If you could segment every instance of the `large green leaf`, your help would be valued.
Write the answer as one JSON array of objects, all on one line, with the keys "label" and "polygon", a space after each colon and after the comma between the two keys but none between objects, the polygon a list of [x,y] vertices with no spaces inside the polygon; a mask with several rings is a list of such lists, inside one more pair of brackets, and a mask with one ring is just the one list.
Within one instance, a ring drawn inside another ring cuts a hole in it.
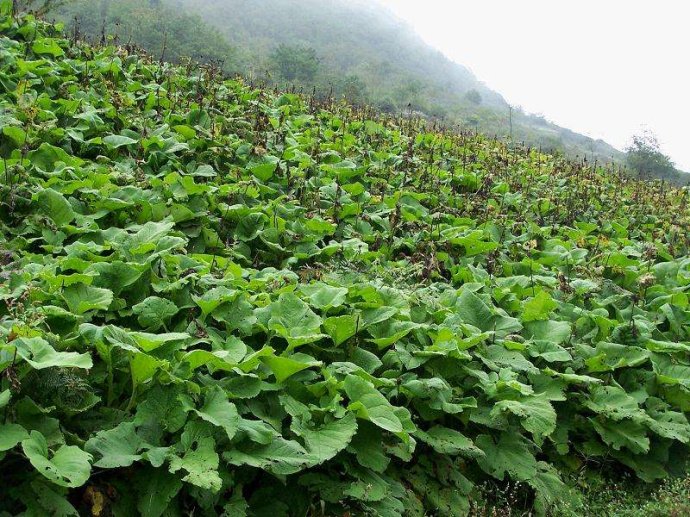
[{"label": "large green leaf", "polygon": [[70,310],[76,314],[80,315],[92,310],[99,310],[103,311],[107,310],[113,300],[113,292],[108,289],[98,288],[80,283],[69,286],[63,290],[63,296]]},{"label": "large green leaf", "polygon": [[222,480],[218,472],[220,458],[215,449],[215,440],[209,434],[204,426],[188,423],[181,437],[179,446],[181,454],[174,454],[170,456],[169,471],[174,474],[180,471],[186,472],[182,480],[197,487],[215,493],[219,491],[222,485]]},{"label": "large green leaf", "polygon": [[430,446],[438,453],[454,455],[460,454],[470,457],[479,457],[484,456],[484,452],[477,448],[470,439],[458,431],[437,425],[425,432],[420,430],[415,431],[415,436]]},{"label": "large green leaf", "polygon": [[650,445],[650,441],[646,434],[646,429],[642,424],[629,420],[613,421],[605,419],[600,419],[590,418],[593,427],[601,437],[604,442],[616,450],[620,450],[623,446],[634,453],[645,453],[649,451]]},{"label": "large green leaf", "polygon": [[537,461],[531,451],[530,442],[519,433],[513,432],[502,432],[497,440],[488,435],[480,435],[474,442],[486,455],[478,459],[478,463],[484,471],[502,481],[507,473],[515,479],[525,481],[533,478],[537,473]]},{"label": "large green leaf", "polygon": [[316,341],[326,336],[320,332],[321,318],[312,311],[307,304],[292,293],[283,293],[270,307],[270,318],[268,322],[268,327],[287,340],[291,348],[299,346]]},{"label": "large green leaf", "polygon": [[226,452],[222,455],[228,463],[239,466],[246,465],[269,471],[277,475],[290,475],[310,467],[313,461],[312,455],[297,442],[280,438],[276,438],[267,445],[253,444],[247,447],[238,448]]},{"label": "large green leaf", "polygon": [[513,414],[520,418],[521,425],[534,436],[535,441],[540,444],[545,437],[549,436],[555,431],[556,427],[557,414],[554,408],[547,398],[543,395],[534,395],[518,400],[503,400],[496,403],[491,411],[494,414],[504,412],[508,412]]},{"label": "large green leaf", "polygon": [[233,438],[238,429],[239,417],[236,406],[229,401],[226,392],[218,386],[212,386],[206,393],[203,406],[194,412],[201,418],[214,425],[224,429],[229,439]]},{"label": "large green leaf", "polygon": [[32,431],[29,438],[22,441],[22,448],[29,461],[39,473],[57,485],[74,488],[84,485],[89,478],[91,471],[91,455],[77,447],[64,445],[60,447],[52,454],[49,450],[45,437],[39,431]]},{"label": "large green leaf", "polygon": [[261,358],[262,362],[270,368],[276,379],[280,384],[293,375],[308,368],[319,366],[323,364],[310,357],[302,354],[293,354],[292,356],[286,357],[271,355],[266,356]]},{"label": "large green leaf", "polygon": [[135,431],[135,424],[131,422],[123,422],[116,427],[106,431],[100,431],[86,443],[85,448],[88,452],[101,458],[93,466],[104,468],[110,468],[127,467],[142,458],[139,452],[143,444],[142,440],[138,437]]},{"label": "large green leaf", "polygon": [[37,200],[39,207],[42,212],[53,220],[56,225],[61,226],[68,224],[73,221],[75,217],[75,213],[72,207],[62,194],[52,189],[48,188],[41,191],[37,196]]},{"label": "large green leaf", "polygon": [[137,508],[141,515],[156,517],[160,517],[169,509],[171,500],[175,497],[182,487],[183,483],[179,477],[168,472],[164,469],[160,468],[153,469],[149,468],[140,470],[136,479],[139,497],[137,503]]},{"label": "large green leaf", "polygon": [[16,346],[17,354],[21,357],[35,369],[40,369],[56,367],[90,369],[93,365],[92,358],[88,353],[80,354],[76,352],[64,352],[56,351],[45,339],[38,337],[32,338],[18,338],[12,343]]},{"label": "large green leaf", "polygon": [[0,453],[12,449],[21,442],[29,437],[29,433],[21,426],[17,424],[2,424],[0,427]]},{"label": "large green leaf", "polygon": [[348,413],[342,418],[333,420],[320,426],[314,427],[305,424],[296,419],[293,422],[291,429],[304,440],[305,448],[312,457],[312,462],[319,464],[331,459],[339,452],[345,449],[352,439],[357,430],[357,422],[354,413]]},{"label": "large green leaf", "polygon": [[328,335],[330,335],[336,345],[340,345],[356,334],[358,326],[358,317],[351,315],[344,315],[340,316],[326,318],[323,323],[324,329]]},{"label": "large green leaf", "polygon": [[343,387],[350,401],[349,409],[357,414],[358,417],[370,421],[379,427],[390,432],[399,433],[403,431],[403,425],[396,414],[395,409],[385,397],[369,382],[361,378],[354,375],[349,375],[344,379]]},{"label": "large green leaf", "polygon": [[514,318],[496,313],[478,296],[468,289],[463,289],[456,302],[455,308],[459,316],[466,322],[484,331],[494,332],[499,337],[504,337],[511,333],[518,332],[523,328],[518,320]]},{"label": "large green leaf", "polygon": [[133,306],[132,310],[138,317],[139,324],[146,328],[154,331],[166,324],[164,323],[177,313],[179,309],[173,302],[156,296],[152,296],[147,298],[138,304]]}]

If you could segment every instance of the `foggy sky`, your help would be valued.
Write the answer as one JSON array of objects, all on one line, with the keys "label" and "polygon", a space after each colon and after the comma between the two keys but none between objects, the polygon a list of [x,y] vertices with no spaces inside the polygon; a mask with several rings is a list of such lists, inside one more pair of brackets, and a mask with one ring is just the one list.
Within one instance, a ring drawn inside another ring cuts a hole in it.
[{"label": "foggy sky", "polygon": [[378,0],[410,23],[424,39],[455,61],[468,67],[491,88],[502,94],[510,103],[521,106],[528,112],[539,113],[558,124],[596,138],[602,138],[620,149],[627,145],[632,134],[645,127],[656,133],[664,149],[681,170],[690,170],[690,5],[680,0],[582,0],[576,1],[530,0]]}]

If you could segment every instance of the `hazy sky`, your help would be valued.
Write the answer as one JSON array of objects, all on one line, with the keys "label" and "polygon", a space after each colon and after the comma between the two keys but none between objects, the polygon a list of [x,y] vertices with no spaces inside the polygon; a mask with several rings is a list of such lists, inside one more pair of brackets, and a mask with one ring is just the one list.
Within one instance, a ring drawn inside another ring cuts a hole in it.
[{"label": "hazy sky", "polygon": [[690,171],[690,3],[683,0],[471,0],[378,0],[409,22],[426,41],[442,51],[451,59],[470,68],[488,86],[502,94],[510,103],[521,106],[527,111],[541,114],[558,124],[594,137],[600,137],[621,149],[627,145],[632,134],[645,127],[656,133],[663,147],[681,169]]}]

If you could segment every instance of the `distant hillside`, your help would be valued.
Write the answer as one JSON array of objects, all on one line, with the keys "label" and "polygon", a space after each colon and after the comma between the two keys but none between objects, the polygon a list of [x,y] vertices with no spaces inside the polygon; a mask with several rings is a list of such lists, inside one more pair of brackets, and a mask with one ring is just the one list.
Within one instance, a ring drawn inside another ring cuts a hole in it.
[{"label": "distant hillside", "polygon": [[[423,41],[412,28],[389,11],[373,2],[334,0],[171,0],[198,14],[227,36],[231,44],[235,46],[250,70],[259,76],[271,67],[269,56],[278,44],[304,45],[315,49],[323,67],[320,79],[323,87],[330,83],[345,91],[347,79],[360,78],[365,85],[367,97],[380,107],[403,111],[410,103],[414,109],[477,129],[482,132],[510,136],[510,108],[504,98],[481,82],[465,67],[453,62]],[[534,145],[565,150],[574,155],[593,155],[601,160],[622,159],[623,154],[604,142],[591,139],[550,123],[541,118],[513,110],[513,138]]]},{"label": "distant hillside", "polygon": [[[223,60],[226,72],[241,74],[256,81],[283,86],[290,83],[309,90],[315,87],[323,96],[331,92],[355,104],[371,104],[382,110],[395,113],[410,111],[488,134],[525,142],[529,145],[605,161],[623,162],[624,154],[601,140],[596,140],[560,127],[540,117],[511,108],[502,96],[477,79],[470,70],[452,61],[420,39],[411,27],[384,8],[372,2],[333,0],[155,0],[147,2],[128,0],[76,0],[60,11],[62,19],[73,26],[75,17],[82,31],[97,39],[105,27],[106,34],[118,34],[121,43],[133,42],[159,55],[165,45],[168,59],[185,54],[184,49],[196,59]],[[203,36],[202,20],[210,26],[207,37]]]}]

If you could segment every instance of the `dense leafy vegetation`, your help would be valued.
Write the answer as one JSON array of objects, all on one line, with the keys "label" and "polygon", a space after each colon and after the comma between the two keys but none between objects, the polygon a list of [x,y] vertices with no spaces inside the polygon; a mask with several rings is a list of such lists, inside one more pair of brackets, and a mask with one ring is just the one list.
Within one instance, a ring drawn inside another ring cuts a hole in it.
[{"label": "dense leafy vegetation", "polygon": [[217,68],[179,68],[114,47],[96,48],[69,41],[52,25],[12,15],[12,1],[0,0],[0,373],[0,469],[0,512],[31,515],[136,515],[343,515],[465,515],[477,502],[478,486],[517,487],[520,502],[540,514],[580,512],[580,490],[609,473],[624,472],[648,482],[683,473],[690,437],[689,191],[629,180],[614,168],[595,168],[469,134],[443,133],[419,121],[378,118],[367,111],[249,88],[238,81],[219,80]]},{"label": "dense leafy vegetation", "polygon": [[[257,83],[296,88],[326,96],[331,92],[353,104],[368,104],[390,113],[413,112],[476,131],[526,142],[530,145],[606,162],[613,159],[622,163],[624,154],[605,143],[568,130],[516,108],[512,109],[504,99],[481,82],[466,68],[451,61],[417,37],[411,28],[374,2],[358,0],[163,0],[154,2],[129,0],[69,0],[56,14],[72,30],[76,25],[86,36],[99,41],[104,26],[107,34],[117,35],[122,43],[131,42],[158,56],[167,30],[168,56],[179,55],[203,59],[223,57],[225,70],[232,74],[239,73]],[[297,55],[307,56],[313,52],[318,61],[297,59],[312,70],[306,74],[291,73]],[[282,59],[275,59],[281,46],[290,50]],[[201,28],[198,16],[206,23],[206,36]],[[220,33],[228,41],[218,45]],[[227,42],[233,47],[227,52]]]}]

